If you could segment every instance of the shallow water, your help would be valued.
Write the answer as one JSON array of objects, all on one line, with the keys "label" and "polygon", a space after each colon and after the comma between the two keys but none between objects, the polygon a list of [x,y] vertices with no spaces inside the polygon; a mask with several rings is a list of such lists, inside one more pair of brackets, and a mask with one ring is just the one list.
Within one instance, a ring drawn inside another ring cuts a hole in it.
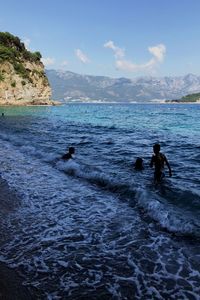
[{"label": "shallow water", "polygon": [[[200,208],[199,170],[200,154],[200,105],[150,105],[74,104],[59,107],[2,108],[5,114],[0,120],[0,154],[1,175],[22,200],[22,205],[9,215],[3,222],[8,234],[1,249],[0,260],[19,270],[24,277],[25,284],[36,287],[50,299],[200,299],[200,222],[199,218]],[[173,177],[169,179],[167,170],[163,185],[153,186],[153,171],[148,167],[152,152],[152,144],[160,141],[162,150],[167,156],[173,170]],[[75,160],[64,163],[58,159],[72,144],[76,149]],[[137,156],[141,156],[145,163],[145,170],[137,173],[132,166]]]}]

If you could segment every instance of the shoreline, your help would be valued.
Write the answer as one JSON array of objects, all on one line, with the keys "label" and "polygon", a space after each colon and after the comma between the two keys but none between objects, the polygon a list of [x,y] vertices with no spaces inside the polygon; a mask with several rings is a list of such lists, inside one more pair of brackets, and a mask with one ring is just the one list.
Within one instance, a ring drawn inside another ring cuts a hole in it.
[{"label": "shoreline", "polygon": [[155,105],[159,105],[164,104],[162,105],[177,104],[190,104],[199,105],[200,103],[200,102],[160,102],[154,101],[156,102],[151,101],[145,102],[114,102],[110,101],[106,102],[94,101],[88,102],[80,101],[74,101],[64,102],[54,101],[53,103],[49,104],[39,104],[17,103],[13,103],[7,104],[9,103],[4,104],[0,102],[0,107],[47,107],[58,106],[82,104],[99,104],[106,105],[104,104],[115,105],[126,104],[137,105],[144,104]]},{"label": "shoreline", "polygon": [[62,106],[62,103],[56,104],[16,104],[18,105],[14,104],[1,104],[0,102],[0,107],[47,107],[58,106]]}]

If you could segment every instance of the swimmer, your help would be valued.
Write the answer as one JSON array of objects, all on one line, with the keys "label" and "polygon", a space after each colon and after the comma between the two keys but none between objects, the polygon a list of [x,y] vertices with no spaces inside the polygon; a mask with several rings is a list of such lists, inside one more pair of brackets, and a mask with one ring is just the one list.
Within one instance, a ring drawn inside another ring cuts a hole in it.
[{"label": "swimmer", "polygon": [[143,159],[139,157],[138,157],[135,162],[134,165],[135,170],[140,171],[144,169],[143,163]]},{"label": "swimmer", "polygon": [[69,153],[64,154],[62,157],[63,160],[73,159],[73,156],[75,152],[75,148],[73,147],[69,147],[68,152]]},{"label": "swimmer", "polygon": [[154,177],[154,182],[157,183],[161,182],[161,181],[164,177],[165,176],[163,171],[164,169],[164,165],[166,164],[169,170],[169,175],[171,178],[172,174],[171,168],[168,161],[166,157],[163,153],[160,152],[160,144],[156,143],[153,147],[154,154],[152,156],[150,164],[151,167],[155,166]]}]

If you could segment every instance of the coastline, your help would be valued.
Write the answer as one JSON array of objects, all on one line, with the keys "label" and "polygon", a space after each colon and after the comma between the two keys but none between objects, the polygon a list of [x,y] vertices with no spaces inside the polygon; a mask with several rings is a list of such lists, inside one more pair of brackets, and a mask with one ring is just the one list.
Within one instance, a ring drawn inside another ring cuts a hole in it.
[{"label": "coastline", "polygon": [[5,107],[12,107],[29,106],[57,106],[62,105],[62,103],[58,101],[50,100],[32,100],[27,100],[23,99],[25,100],[11,101],[9,101],[9,102],[5,100],[5,101],[0,100],[0,106]]},{"label": "coastline", "polygon": [[41,103],[43,102],[34,103],[34,101],[28,101],[24,100],[8,102],[4,101],[2,102],[0,99],[0,107],[37,107],[35,106],[42,107],[61,106],[65,105],[84,104],[113,104],[134,104],[149,104],[154,105],[159,104],[157,105],[165,104],[163,105],[170,104],[193,104],[197,105],[200,104],[200,101],[192,102],[185,102],[177,101],[179,102],[171,101],[157,101],[137,102],[125,102],[105,101],[77,101],[61,102],[54,100],[50,100],[46,102]]},{"label": "coastline", "polygon": [[200,104],[200,101],[192,102],[188,102],[190,101],[186,102],[182,101],[183,102],[179,101],[177,102],[173,101],[171,102],[165,102],[165,104]]}]

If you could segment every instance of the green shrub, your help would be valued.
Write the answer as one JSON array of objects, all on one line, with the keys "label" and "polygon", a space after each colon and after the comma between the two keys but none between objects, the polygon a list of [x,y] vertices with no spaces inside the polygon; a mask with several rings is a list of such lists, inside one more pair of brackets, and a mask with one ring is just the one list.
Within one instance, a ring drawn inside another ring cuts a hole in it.
[{"label": "green shrub", "polygon": [[16,56],[16,50],[11,48],[6,47],[0,44],[0,56],[1,60],[14,60]]},{"label": "green shrub", "polygon": [[34,76],[35,74],[39,77],[41,78],[41,77],[45,76],[45,74],[43,70],[40,70],[34,69],[33,68],[32,73]]},{"label": "green shrub", "polygon": [[2,80],[3,82],[5,78],[2,72],[0,72],[0,83]]},{"label": "green shrub", "polygon": [[36,61],[34,62],[40,61],[40,60],[42,57],[41,53],[37,51],[37,52],[32,53],[30,52],[29,56],[30,54],[30,60],[32,61]]},{"label": "green shrub", "polygon": [[16,81],[13,81],[11,84],[12,87],[16,87]]},{"label": "green shrub", "polygon": [[33,53],[29,51],[25,48],[24,43],[21,42],[19,38],[7,32],[0,32],[0,61],[7,60],[11,61],[15,60],[19,60],[23,59],[36,62],[40,61],[41,57],[42,57],[39,51]]},{"label": "green shrub", "polygon": [[16,72],[18,74],[22,77],[24,78],[28,78],[29,76],[29,74],[25,67],[24,67],[22,63],[14,62],[14,63],[13,65]]},{"label": "green shrub", "polygon": [[22,80],[21,83],[23,86],[26,85],[26,81]]},{"label": "green shrub", "polygon": [[[13,66],[16,73],[24,79],[28,79],[30,83],[34,83],[30,76],[30,74],[31,70],[25,68],[25,61],[36,62],[34,63],[39,63],[42,56],[40,52],[33,52],[29,51],[25,48],[24,43],[21,42],[19,38],[7,32],[0,32],[0,63],[5,61],[9,61]],[[33,74],[37,74],[38,77],[46,76],[45,75],[43,71],[39,71],[36,69],[33,73]],[[4,80],[4,77],[1,71],[0,77],[0,81]],[[25,85],[27,81],[22,80],[22,84]]]},{"label": "green shrub", "polygon": [[21,43],[19,38],[13,35],[8,32],[0,32],[0,44],[2,44],[7,47],[14,47],[19,50],[23,50],[21,49],[25,48],[23,43]]}]

